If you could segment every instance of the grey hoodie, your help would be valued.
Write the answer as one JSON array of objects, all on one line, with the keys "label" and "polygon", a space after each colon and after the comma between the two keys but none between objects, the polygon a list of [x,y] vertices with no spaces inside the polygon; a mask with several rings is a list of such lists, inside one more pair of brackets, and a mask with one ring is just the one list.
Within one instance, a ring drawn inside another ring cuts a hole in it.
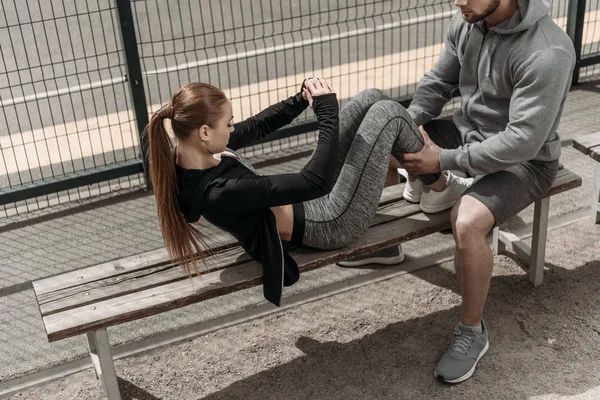
[{"label": "grey hoodie", "polygon": [[458,87],[462,96],[460,108],[454,113],[453,122],[462,134],[463,146],[457,149],[440,149],[440,165],[442,170],[463,170],[475,176],[490,173],[530,160],[549,161],[557,160],[560,155],[560,140],[557,130],[564,103],[570,86],[572,73],[575,63],[575,54],[571,40],[549,17],[549,0],[518,0],[519,10],[509,19],[489,29],[483,21],[473,24],[466,23],[459,11],[451,20],[447,34],[446,45],[433,69],[422,77],[408,111],[419,126],[440,115],[443,106],[450,100],[453,90]]}]

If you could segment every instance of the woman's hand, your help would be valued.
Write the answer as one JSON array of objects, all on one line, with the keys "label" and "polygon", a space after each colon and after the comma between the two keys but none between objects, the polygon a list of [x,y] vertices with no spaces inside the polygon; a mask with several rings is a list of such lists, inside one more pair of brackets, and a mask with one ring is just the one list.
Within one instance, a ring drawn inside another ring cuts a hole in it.
[{"label": "woman's hand", "polygon": [[330,93],[334,93],[331,87],[324,79],[320,78],[308,78],[304,84],[305,88],[302,94],[309,102],[312,109],[313,97]]}]

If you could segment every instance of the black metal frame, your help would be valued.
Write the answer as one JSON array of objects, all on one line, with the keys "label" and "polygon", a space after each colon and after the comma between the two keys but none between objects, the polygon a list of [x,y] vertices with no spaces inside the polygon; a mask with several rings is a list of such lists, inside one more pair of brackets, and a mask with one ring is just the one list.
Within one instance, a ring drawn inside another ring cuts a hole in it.
[{"label": "black metal frame", "polygon": [[148,111],[144,89],[142,72],[139,55],[132,10],[130,0],[116,0],[119,19],[121,30],[121,36],[127,63],[127,68],[128,72],[127,79],[129,83],[133,104],[134,116],[136,120],[140,141],[141,153],[141,157],[147,188],[150,188],[150,183],[148,165],[148,137],[144,133],[149,121],[148,118]]}]

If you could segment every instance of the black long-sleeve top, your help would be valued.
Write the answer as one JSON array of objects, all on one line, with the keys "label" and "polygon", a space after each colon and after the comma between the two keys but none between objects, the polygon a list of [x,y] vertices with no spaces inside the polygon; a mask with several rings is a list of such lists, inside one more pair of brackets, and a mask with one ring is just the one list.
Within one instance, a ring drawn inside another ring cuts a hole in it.
[{"label": "black long-sleeve top", "polygon": [[[261,176],[234,157],[223,156],[220,163],[213,167],[201,170],[187,169],[176,166],[179,192],[178,199],[180,210],[188,222],[195,222],[202,216],[211,223],[233,235],[248,254],[263,265],[263,289],[265,298],[276,305],[280,305],[283,286],[291,285],[299,279],[298,265],[283,249],[274,215],[269,207],[300,203],[323,196],[330,192],[334,184],[334,173],[338,147],[338,102],[335,94],[326,94],[313,98],[313,108],[318,120],[319,134],[316,150],[300,172],[265,176]],[[299,93],[283,101],[271,106],[254,116],[235,125],[228,144],[229,149],[234,150],[244,147],[266,136],[291,122],[309,105]]]}]

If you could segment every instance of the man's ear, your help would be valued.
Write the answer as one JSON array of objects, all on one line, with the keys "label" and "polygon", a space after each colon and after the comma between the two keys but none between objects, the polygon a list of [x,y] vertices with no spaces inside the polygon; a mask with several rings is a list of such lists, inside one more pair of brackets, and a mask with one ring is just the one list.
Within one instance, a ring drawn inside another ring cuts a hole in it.
[{"label": "man's ear", "polygon": [[203,125],[198,129],[198,133],[197,133],[201,141],[208,141],[210,138],[210,129],[207,125]]}]

